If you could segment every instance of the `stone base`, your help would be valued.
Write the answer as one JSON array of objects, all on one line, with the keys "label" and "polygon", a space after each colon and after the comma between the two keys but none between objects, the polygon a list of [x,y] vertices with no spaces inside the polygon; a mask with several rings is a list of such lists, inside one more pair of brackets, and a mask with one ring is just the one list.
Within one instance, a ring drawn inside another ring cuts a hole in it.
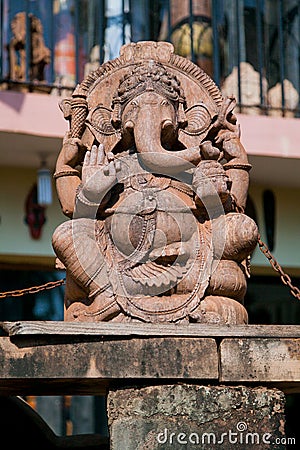
[{"label": "stone base", "polygon": [[131,450],[205,449],[210,450],[217,448],[228,450],[273,449],[285,449],[285,421],[284,414],[285,396],[280,390],[261,387],[229,386],[203,386],[187,384],[179,384],[117,389],[109,391],[107,403],[111,444],[110,450],[118,450],[122,449]]}]

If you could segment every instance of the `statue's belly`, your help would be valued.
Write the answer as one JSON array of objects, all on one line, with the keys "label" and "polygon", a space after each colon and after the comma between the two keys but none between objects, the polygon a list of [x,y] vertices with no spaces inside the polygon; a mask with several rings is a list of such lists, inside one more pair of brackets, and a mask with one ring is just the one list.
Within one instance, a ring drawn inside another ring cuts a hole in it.
[{"label": "statue's belly", "polygon": [[196,307],[199,303],[208,284],[208,274],[213,254],[204,237],[202,228],[192,212],[193,203],[191,197],[182,192],[176,193],[171,190],[154,191],[147,189],[143,191],[126,193],[114,208],[108,211],[111,215],[105,218],[105,234],[106,240],[104,244],[106,254],[113,277],[113,288],[117,301],[123,309],[133,316],[147,320],[152,314],[159,315],[163,321],[167,317],[181,317],[182,312]]},{"label": "statue's belly", "polygon": [[128,257],[134,252],[142,248],[152,252],[173,248],[180,252],[180,243],[187,243],[197,233],[198,227],[196,219],[183,199],[178,197],[172,193],[164,191],[161,192],[150,192],[145,193],[137,192],[130,195],[119,205],[112,216],[106,218],[106,227],[110,234],[111,239],[115,247],[124,255]]}]

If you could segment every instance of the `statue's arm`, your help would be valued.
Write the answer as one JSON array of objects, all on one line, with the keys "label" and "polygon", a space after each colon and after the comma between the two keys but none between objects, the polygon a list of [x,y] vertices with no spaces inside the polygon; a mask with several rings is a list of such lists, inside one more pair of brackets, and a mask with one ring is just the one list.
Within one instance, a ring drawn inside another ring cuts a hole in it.
[{"label": "statue's arm", "polygon": [[240,128],[235,115],[233,112],[236,102],[234,97],[227,97],[224,101],[220,109],[217,121],[215,122],[213,126],[217,132],[215,139],[215,145],[219,148],[222,153],[222,158],[226,160],[223,166],[232,183],[231,190],[231,194],[238,207],[244,209],[246,204],[249,184],[249,173],[251,166],[249,163],[247,153],[240,140]]},{"label": "statue's arm", "polygon": [[114,159],[114,156],[111,152],[105,153],[103,144],[92,145],[91,150],[87,150],[85,154],[82,169],[82,182],[76,187],[76,217],[86,217],[95,218],[99,209],[105,209],[106,205],[110,198],[111,190],[118,181],[117,178],[117,174],[120,170],[120,163]]},{"label": "statue's arm", "polygon": [[71,138],[69,132],[67,132],[64,139],[62,148],[57,159],[55,171],[54,175],[58,197],[63,212],[66,216],[71,218],[73,215],[75,207],[75,201],[77,189],[81,182],[80,172],[75,168],[80,162],[80,140],[77,138]]},{"label": "statue's arm", "polygon": [[249,185],[249,172],[251,168],[246,151],[240,140],[239,131],[233,132],[224,131],[219,132],[218,140],[223,142],[222,143],[223,154],[226,161],[223,166],[228,176],[232,183],[231,188],[231,193],[238,207],[245,208]]},{"label": "statue's arm", "polygon": [[[119,163],[114,161],[114,155],[111,153],[105,154],[103,145],[92,145],[91,150],[86,150],[82,161],[81,141],[77,138],[70,138],[68,132],[57,160],[56,169],[54,176],[59,200],[64,214],[72,219],[74,212],[76,212],[76,217],[90,217],[95,218],[99,207],[104,208],[109,198],[110,189],[117,183],[116,173],[121,169]],[[82,163],[82,174],[75,167]]]}]

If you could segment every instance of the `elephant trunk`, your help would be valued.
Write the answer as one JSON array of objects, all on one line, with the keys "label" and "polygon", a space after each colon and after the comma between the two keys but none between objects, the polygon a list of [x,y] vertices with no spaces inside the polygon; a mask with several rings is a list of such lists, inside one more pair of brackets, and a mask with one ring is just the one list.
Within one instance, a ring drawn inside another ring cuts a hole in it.
[{"label": "elephant trunk", "polygon": [[155,172],[169,175],[173,175],[182,171],[187,170],[198,164],[200,160],[200,151],[199,147],[196,147],[175,151],[165,149],[161,143],[162,135],[167,136],[175,135],[175,128],[173,122],[169,119],[163,119],[158,122],[158,116],[154,117],[150,113],[148,118],[144,115],[140,115],[133,128],[136,147],[142,161],[147,167],[149,169]]}]

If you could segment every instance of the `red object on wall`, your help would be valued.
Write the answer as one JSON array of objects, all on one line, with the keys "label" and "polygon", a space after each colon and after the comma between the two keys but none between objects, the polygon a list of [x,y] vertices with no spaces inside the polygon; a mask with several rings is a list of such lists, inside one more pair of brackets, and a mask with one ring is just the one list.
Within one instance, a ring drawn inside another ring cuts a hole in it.
[{"label": "red object on wall", "polygon": [[33,239],[40,239],[42,232],[42,228],[46,221],[45,212],[45,207],[38,204],[37,197],[37,184],[35,183],[26,198],[25,207],[25,223],[29,226],[30,234]]}]

